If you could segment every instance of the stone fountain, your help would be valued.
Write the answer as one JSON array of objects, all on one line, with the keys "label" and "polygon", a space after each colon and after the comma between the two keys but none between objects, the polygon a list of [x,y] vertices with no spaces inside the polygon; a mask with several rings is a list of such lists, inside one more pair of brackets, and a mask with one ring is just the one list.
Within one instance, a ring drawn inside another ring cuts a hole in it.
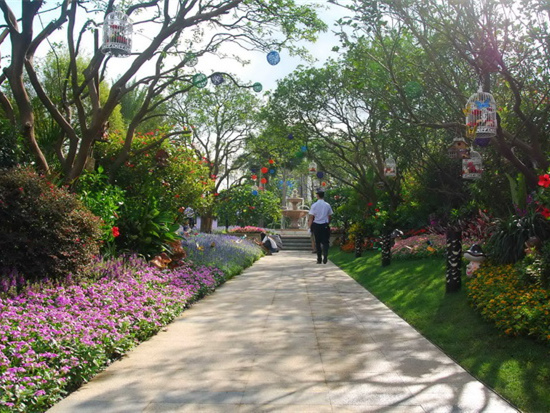
[{"label": "stone fountain", "polygon": [[290,229],[298,229],[300,228],[299,224],[299,220],[308,214],[309,210],[299,209],[298,210],[298,206],[303,202],[303,198],[298,197],[296,192],[293,192],[292,197],[286,199],[291,205],[291,209],[287,209],[282,211],[283,215],[291,219]]}]

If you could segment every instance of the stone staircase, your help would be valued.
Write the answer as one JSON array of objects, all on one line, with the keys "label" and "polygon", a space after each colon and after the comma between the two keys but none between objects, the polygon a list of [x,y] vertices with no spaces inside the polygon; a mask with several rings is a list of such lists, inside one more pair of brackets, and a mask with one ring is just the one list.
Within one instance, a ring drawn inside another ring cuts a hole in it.
[{"label": "stone staircase", "polygon": [[291,250],[308,251],[312,251],[311,239],[309,233],[306,231],[281,231],[280,233],[281,239],[283,243],[283,250]]}]

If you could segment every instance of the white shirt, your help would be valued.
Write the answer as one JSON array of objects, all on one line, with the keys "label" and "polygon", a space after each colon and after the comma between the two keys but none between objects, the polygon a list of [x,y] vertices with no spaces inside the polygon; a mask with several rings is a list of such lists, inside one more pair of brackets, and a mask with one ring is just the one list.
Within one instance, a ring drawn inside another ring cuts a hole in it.
[{"label": "white shirt", "polygon": [[320,224],[325,224],[329,222],[329,218],[333,213],[331,206],[326,202],[322,198],[313,203],[309,211],[309,215],[313,215],[314,217],[313,223]]}]

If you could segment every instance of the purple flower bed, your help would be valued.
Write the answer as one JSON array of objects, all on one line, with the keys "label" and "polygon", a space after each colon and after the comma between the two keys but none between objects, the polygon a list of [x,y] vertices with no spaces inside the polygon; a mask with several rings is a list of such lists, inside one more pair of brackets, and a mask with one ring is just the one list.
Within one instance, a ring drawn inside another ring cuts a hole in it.
[{"label": "purple flower bed", "polygon": [[233,276],[239,273],[242,269],[247,267],[263,255],[261,248],[252,242],[235,236],[210,234],[201,234],[192,235],[183,240],[182,244],[187,252],[187,258],[195,264],[202,265],[213,266],[220,269],[229,276]]},{"label": "purple flower bed", "polygon": [[162,271],[149,266],[145,261],[134,257],[124,261],[122,259],[97,263],[88,269],[82,278],[87,281],[69,282],[62,285],[47,283],[25,287],[17,296],[14,292],[17,280],[8,280],[2,284],[5,290],[0,296],[0,412],[43,411],[87,380],[137,343],[153,335],[180,313],[191,302],[214,290],[225,278],[223,271],[203,266],[185,266],[169,271]]}]

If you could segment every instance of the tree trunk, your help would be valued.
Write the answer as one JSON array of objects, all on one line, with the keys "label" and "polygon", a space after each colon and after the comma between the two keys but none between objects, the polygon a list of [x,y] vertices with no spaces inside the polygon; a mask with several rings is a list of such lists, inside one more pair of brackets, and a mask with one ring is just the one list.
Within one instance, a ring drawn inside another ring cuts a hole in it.
[{"label": "tree trunk", "polygon": [[461,275],[462,253],[462,235],[461,231],[453,229],[448,229],[446,235],[446,255],[447,259],[446,282],[446,293],[458,292],[461,288]]},{"label": "tree trunk", "polygon": [[382,236],[381,241],[381,250],[382,266],[389,266],[391,263],[391,252],[392,242],[391,233],[386,233]]},{"label": "tree trunk", "polygon": [[201,219],[200,232],[205,233],[211,233],[212,231],[213,217],[211,213],[204,214],[206,215],[201,216]]}]

